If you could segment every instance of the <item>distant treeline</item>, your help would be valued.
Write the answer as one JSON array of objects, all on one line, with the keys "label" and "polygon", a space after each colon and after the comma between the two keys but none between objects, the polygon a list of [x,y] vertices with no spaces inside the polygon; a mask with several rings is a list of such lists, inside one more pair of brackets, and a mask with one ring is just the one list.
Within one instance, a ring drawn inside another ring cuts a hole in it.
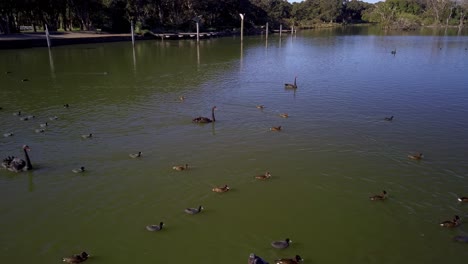
[{"label": "distant treeline", "polygon": [[300,27],[316,27],[325,26],[335,23],[361,23],[372,22],[379,23],[384,27],[409,29],[423,25],[456,25],[463,26],[468,10],[468,0],[389,0],[375,4],[371,4],[360,1],[340,0],[307,0],[292,4],[285,0],[0,0],[0,33],[15,33],[25,29],[42,30],[45,24],[51,30],[100,30],[110,32],[128,32],[132,21],[138,30],[166,31],[177,30],[193,30],[195,26],[195,21],[199,21],[203,30],[212,30],[219,31],[237,29],[240,24],[240,13],[245,14],[244,26],[249,30],[257,29],[269,22],[270,28],[278,28],[281,23],[285,27],[295,26]]}]

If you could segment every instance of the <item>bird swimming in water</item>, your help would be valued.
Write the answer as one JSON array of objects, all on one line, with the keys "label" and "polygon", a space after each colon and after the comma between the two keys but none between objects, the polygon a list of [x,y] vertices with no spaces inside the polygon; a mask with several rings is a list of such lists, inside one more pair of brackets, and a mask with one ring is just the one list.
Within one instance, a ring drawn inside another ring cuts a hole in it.
[{"label": "bird swimming in water", "polygon": [[77,169],[73,169],[72,172],[76,173],[80,173],[85,172],[85,167],[81,166],[83,167],[81,167]]},{"label": "bird swimming in water", "polygon": [[278,115],[283,118],[287,118],[290,116],[286,113],[282,113]]},{"label": "bird swimming in water", "polygon": [[282,127],[280,126],[276,126],[278,127],[272,127],[271,126],[270,131],[281,131]]},{"label": "bird swimming in water", "polygon": [[370,200],[374,201],[383,200],[387,199],[387,193],[384,189],[381,194],[377,195],[374,195],[370,197],[369,196]]},{"label": "bird swimming in water", "polygon": [[384,120],[387,121],[392,121],[394,117],[395,116],[391,116],[389,117],[385,117]]},{"label": "bird swimming in water", "polygon": [[164,223],[162,222],[160,222],[159,225],[150,225],[146,226],[146,229],[149,231],[153,231],[151,232],[157,231],[161,231],[163,229]]},{"label": "bird swimming in water", "polygon": [[295,76],[294,81],[294,83],[293,84],[287,83],[285,83],[285,88],[288,89],[296,89],[297,87],[297,82],[296,84],[297,76]]},{"label": "bird swimming in water", "polygon": [[292,241],[288,238],[287,238],[284,240],[275,241],[271,242],[272,247],[279,249],[283,249],[289,247],[289,246]]},{"label": "bird swimming in water", "polygon": [[80,136],[84,139],[88,139],[93,137],[93,134],[91,133],[89,134],[82,135]]},{"label": "bird swimming in water", "polygon": [[408,155],[408,158],[415,160],[421,160],[423,158],[423,154],[422,153],[418,153],[413,155]]},{"label": "bird swimming in water", "polygon": [[204,208],[204,207],[200,205],[198,208],[186,208],[184,211],[189,214],[197,214],[201,212]]},{"label": "bird swimming in water", "polygon": [[461,221],[460,217],[457,215],[456,214],[452,220],[450,220],[444,221],[440,223],[440,226],[444,227],[448,227],[451,228],[456,227],[460,225]]},{"label": "bird swimming in water", "polygon": [[80,263],[88,259],[90,255],[88,253],[84,252],[83,252],[80,254],[74,255],[70,257],[65,257],[61,260],[64,262],[66,262],[72,264]]},{"label": "bird swimming in water", "polygon": [[222,186],[224,187],[216,187],[211,190],[214,192],[221,193],[226,192],[230,190],[230,187],[227,185]]},{"label": "bird swimming in water", "polygon": [[248,264],[269,264],[269,263],[265,261],[265,260],[258,256],[253,253],[252,252],[249,256],[248,260]]},{"label": "bird swimming in water", "polygon": [[142,156],[142,152],[137,152],[139,153],[132,153],[128,155],[132,158],[138,158]]},{"label": "bird swimming in water", "polygon": [[275,259],[275,264],[297,264],[303,261],[303,259],[298,255],[297,255],[293,258],[284,258],[276,260]]},{"label": "bird swimming in water", "polygon": [[271,173],[267,171],[268,172],[264,172],[266,173],[260,175],[256,175],[255,178],[258,179],[262,180],[269,179],[271,177]]},{"label": "bird swimming in water", "polygon": [[172,167],[173,170],[181,171],[189,169],[188,168],[188,164],[184,164],[186,165],[177,165]]},{"label": "bird swimming in water", "polygon": [[192,122],[197,123],[209,123],[217,121],[215,120],[215,116],[214,111],[218,109],[216,108],[218,107],[214,106],[212,108],[212,119],[206,117],[202,117],[202,116],[192,119]]}]

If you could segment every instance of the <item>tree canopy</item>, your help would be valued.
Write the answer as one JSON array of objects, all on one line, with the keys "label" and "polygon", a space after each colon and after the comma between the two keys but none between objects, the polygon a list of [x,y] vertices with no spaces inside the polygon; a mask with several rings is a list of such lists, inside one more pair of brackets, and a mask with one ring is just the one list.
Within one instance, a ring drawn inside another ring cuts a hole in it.
[{"label": "tree canopy", "polygon": [[393,27],[427,25],[463,25],[468,11],[468,0],[388,0],[374,4],[353,0],[307,0],[300,2],[290,3],[286,0],[0,0],[0,33],[13,33],[18,32],[23,28],[42,29],[46,24],[50,30],[94,30],[99,29],[110,32],[129,32],[130,23],[134,22],[138,29],[147,29],[155,31],[186,30],[194,30],[195,18],[199,19],[202,29],[210,29],[220,31],[239,27],[240,21],[239,13],[245,14],[245,25],[247,29],[262,26],[267,22],[275,28],[280,25],[304,27],[322,25],[333,23],[350,23],[373,22],[379,23],[386,27]]}]

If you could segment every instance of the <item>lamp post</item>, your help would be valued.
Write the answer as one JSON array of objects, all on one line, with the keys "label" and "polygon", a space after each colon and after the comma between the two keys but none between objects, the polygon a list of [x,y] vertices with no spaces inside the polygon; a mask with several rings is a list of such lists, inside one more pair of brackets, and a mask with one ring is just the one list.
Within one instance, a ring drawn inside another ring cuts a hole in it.
[{"label": "lamp post", "polygon": [[245,14],[239,13],[239,14],[241,18],[241,43],[243,40],[243,32],[244,22]]}]

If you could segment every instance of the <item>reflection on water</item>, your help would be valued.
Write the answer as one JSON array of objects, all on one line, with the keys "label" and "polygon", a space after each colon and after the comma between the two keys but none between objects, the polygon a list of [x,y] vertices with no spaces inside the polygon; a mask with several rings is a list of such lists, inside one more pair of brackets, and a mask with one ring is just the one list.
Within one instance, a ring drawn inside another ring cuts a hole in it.
[{"label": "reflection on water", "polygon": [[[270,261],[299,254],[309,263],[417,262],[446,263],[468,257],[464,245],[452,242],[453,236],[466,234],[464,225],[449,230],[441,228],[437,223],[456,214],[465,219],[465,205],[457,202],[457,197],[467,195],[466,137],[468,130],[467,55],[468,39],[451,29],[436,35],[431,28],[420,32],[384,33],[374,27],[348,27],[300,32],[293,35],[269,35],[269,41],[259,36],[246,37],[242,44],[236,36],[202,41],[142,41],[132,48],[126,43],[95,44],[37,49],[0,51],[0,72],[12,72],[0,75],[0,130],[15,136],[0,138],[0,156],[17,155],[23,143],[32,146],[31,159],[37,169],[27,173],[0,172],[0,212],[2,261],[14,263],[51,263],[63,256],[86,250],[93,256],[90,260],[103,263],[172,262],[213,262],[240,263],[253,252]],[[196,125],[191,119],[213,107],[217,105],[216,124]],[[294,241],[285,252],[271,249],[271,241],[287,237]],[[388,191],[388,199],[382,203],[368,201],[370,196],[383,190]],[[166,222],[165,229],[158,233],[146,232],[145,225]],[[206,210],[195,216],[185,215],[184,209],[202,204]],[[225,184],[232,186],[232,191],[222,194],[211,193],[212,187]],[[36,118],[24,122],[11,114],[19,110]],[[173,165],[187,163],[192,167],[183,173],[172,170]],[[267,171],[272,173],[271,180],[256,181],[254,176]],[[408,154],[423,152],[425,157],[419,161],[407,159]],[[88,170],[85,175],[76,175],[70,170],[84,165]],[[298,89],[283,88],[298,75]],[[44,122],[49,122],[44,134],[33,132]],[[140,159],[129,158],[128,153],[144,152]],[[280,124],[283,131],[273,133],[269,128]],[[94,133],[92,139],[82,140],[80,134]],[[281,118],[279,113],[289,113],[289,118]],[[383,120],[388,116],[395,116],[391,122]],[[255,105],[265,105],[261,111]]]}]

